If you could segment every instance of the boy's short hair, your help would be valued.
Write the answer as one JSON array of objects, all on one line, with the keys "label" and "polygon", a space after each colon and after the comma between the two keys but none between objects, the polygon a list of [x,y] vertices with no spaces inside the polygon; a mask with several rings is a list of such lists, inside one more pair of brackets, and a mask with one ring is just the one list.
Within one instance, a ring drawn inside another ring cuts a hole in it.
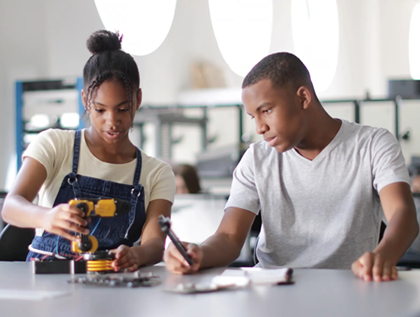
[{"label": "boy's short hair", "polygon": [[245,77],[242,84],[242,89],[246,87],[257,83],[262,80],[267,79],[271,80],[273,87],[280,88],[284,88],[297,89],[302,86],[305,86],[313,90],[313,87],[308,69],[306,67],[298,57],[290,53],[284,52],[279,52],[267,56],[257,63]]}]

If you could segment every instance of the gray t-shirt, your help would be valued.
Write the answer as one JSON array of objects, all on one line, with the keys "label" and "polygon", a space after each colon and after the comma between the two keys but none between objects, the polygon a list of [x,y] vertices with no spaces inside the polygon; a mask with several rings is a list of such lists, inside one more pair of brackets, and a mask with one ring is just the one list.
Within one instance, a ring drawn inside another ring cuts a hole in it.
[{"label": "gray t-shirt", "polygon": [[263,141],[251,145],[244,155],[234,172],[230,196],[225,208],[232,207],[241,208],[262,216],[262,227],[257,247],[258,266],[267,267],[285,266],[297,268],[301,267],[349,269],[352,263],[366,251],[372,251],[378,243],[380,224],[383,214],[378,193],[386,185],[397,182],[409,182],[409,176],[400,147],[395,137],[385,129],[368,127],[342,120],[342,124],[336,136],[324,150],[312,161],[303,157],[294,149],[280,153]]}]

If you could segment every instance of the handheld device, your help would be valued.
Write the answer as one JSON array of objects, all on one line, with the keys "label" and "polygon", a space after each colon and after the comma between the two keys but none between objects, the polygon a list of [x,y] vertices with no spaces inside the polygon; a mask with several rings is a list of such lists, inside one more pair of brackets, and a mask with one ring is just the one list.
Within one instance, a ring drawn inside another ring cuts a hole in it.
[{"label": "handheld device", "polygon": [[158,221],[159,224],[163,232],[165,232],[169,237],[175,246],[182,255],[187,262],[191,265],[193,265],[193,261],[189,255],[188,255],[186,250],[184,246],[180,241],[178,238],[171,229],[171,222],[169,218],[165,217],[162,215],[160,215]]},{"label": "handheld device", "polygon": [[[91,216],[108,217],[112,217],[125,214],[130,211],[131,206],[129,202],[121,200],[108,198],[88,198],[84,199],[73,199],[69,201],[69,205],[74,206],[85,212],[85,219]],[[97,238],[91,235],[87,235],[79,234],[81,238],[81,243],[73,242],[72,245],[72,251],[79,254],[88,252],[91,253],[95,252],[98,248],[98,243]]]},{"label": "handheld device", "polygon": [[[72,251],[77,254],[81,254],[86,262],[86,267],[88,272],[102,272],[113,271],[112,263],[115,259],[115,254],[114,254],[107,250],[98,251],[99,244],[97,238],[91,234],[87,235],[81,234],[78,234],[82,241],[78,242],[72,241]],[[73,199],[69,201],[69,205],[76,207],[85,212],[85,218],[94,216],[105,217],[113,217],[126,214],[130,211],[131,207],[130,203],[126,201],[112,198],[88,198],[84,199]]]},{"label": "handheld device", "polygon": [[[67,273],[105,272],[114,271],[112,263],[115,259],[115,254],[107,250],[98,250],[99,243],[96,237],[92,235],[76,234],[80,238],[80,242],[73,241],[71,244],[71,251],[78,255],[78,260],[69,260],[67,255],[58,260],[36,260],[32,261],[32,269],[34,274]],[[85,213],[85,218],[96,216],[101,217],[113,217],[127,214],[131,209],[130,202],[118,199],[108,198],[75,198],[68,202],[69,205],[77,207]],[[51,253],[51,256],[60,254]]]}]

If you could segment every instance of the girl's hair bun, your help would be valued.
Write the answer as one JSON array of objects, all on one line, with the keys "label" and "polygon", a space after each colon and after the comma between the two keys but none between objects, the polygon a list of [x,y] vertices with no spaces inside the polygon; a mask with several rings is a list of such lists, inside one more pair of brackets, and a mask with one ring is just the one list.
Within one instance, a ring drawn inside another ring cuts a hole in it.
[{"label": "girl's hair bun", "polygon": [[101,53],[105,51],[120,50],[121,48],[122,36],[120,36],[118,32],[113,32],[106,30],[100,30],[95,32],[91,35],[87,41],[87,47],[89,51],[93,54]]}]

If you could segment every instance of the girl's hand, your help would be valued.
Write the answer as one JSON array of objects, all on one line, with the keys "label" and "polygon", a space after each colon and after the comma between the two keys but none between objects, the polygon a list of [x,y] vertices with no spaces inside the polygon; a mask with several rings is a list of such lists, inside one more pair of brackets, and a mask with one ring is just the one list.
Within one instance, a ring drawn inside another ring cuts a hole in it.
[{"label": "girl's hand", "polygon": [[50,233],[58,235],[71,241],[79,241],[78,237],[68,232],[69,231],[87,235],[89,233],[89,229],[85,227],[88,225],[88,220],[83,218],[85,216],[83,211],[75,207],[68,204],[59,204],[47,212],[44,217],[43,222],[43,228]]},{"label": "girl's hand", "polygon": [[136,271],[139,267],[138,262],[139,264],[138,256],[134,250],[133,247],[129,247],[125,245],[121,245],[116,249],[112,250],[113,253],[115,253],[115,259],[112,264],[112,268],[113,267],[115,271],[120,271],[124,269],[128,269],[131,272]]}]

